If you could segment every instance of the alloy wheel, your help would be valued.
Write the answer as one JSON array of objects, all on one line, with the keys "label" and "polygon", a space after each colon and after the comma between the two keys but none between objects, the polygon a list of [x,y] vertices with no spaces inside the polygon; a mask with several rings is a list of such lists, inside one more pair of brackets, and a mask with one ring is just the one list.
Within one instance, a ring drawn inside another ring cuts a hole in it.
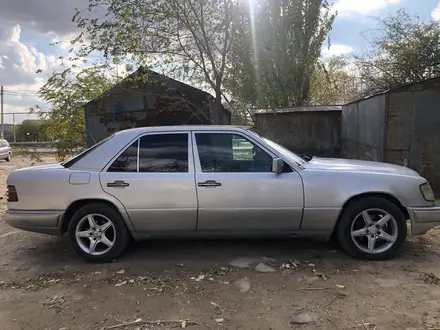
[{"label": "alloy wheel", "polygon": [[81,249],[86,253],[92,255],[102,255],[108,252],[114,245],[116,241],[116,232],[115,227],[111,220],[102,214],[90,214],[83,217],[78,223],[75,230],[75,235],[76,241]]},{"label": "alloy wheel", "polygon": [[390,249],[398,239],[398,227],[397,222],[393,216],[388,212],[382,209],[366,209],[357,215],[352,222],[350,232],[351,238],[356,246],[362,251],[371,254],[380,254]]}]

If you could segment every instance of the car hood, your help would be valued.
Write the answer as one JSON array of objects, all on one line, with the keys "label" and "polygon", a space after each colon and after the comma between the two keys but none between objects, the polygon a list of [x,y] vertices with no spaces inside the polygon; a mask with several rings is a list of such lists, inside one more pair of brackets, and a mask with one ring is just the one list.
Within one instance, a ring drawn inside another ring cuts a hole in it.
[{"label": "car hood", "polygon": [[345,159],[327,158],[313,157],[309,162],[304,165],[305,169],[316,170],[324,170],[340,172],[340,171],[355,172],[362,172],[384,174],[388,174],[410,176],[420,176],[418,173],[406,167],[402,166],[379,162],[356,160]]}]

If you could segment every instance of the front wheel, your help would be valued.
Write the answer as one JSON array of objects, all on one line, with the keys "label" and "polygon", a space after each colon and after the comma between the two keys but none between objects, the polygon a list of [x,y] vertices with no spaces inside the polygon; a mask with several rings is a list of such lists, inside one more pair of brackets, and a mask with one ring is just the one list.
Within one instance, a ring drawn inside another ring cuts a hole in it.
[{"label": "front wheel", "polygon": [[100,263],[113,261],[117,257],[124,251],[129,241],[129,234],[121,215],[114,209],[104,204],[90,204],[81,208],[73,215],[69,225],[68,233],[71,244],[76,253],[88,261]]},{"label": "front wheel", "polygon": [[356,258],[366,260],[383,260],[392,259],[401,248],[406,238],[407,232],[406,220],[404,215],[398,207],[393,203],[385,199],[378,197],[366,197],[349,204],[343,212],[336,228],[336,232],[339,242],[346,252]]},{"label": "front wheel", "polygon": [[12,157],[11,153],[8,153],[8,155],[6,159],[4,159],[8,162],[10,162],[10,161]]}]

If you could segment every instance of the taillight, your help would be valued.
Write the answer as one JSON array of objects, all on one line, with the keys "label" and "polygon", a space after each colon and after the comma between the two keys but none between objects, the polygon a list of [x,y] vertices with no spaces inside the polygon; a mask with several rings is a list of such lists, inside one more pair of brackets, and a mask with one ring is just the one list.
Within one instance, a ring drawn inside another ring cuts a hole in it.
[{"label": "taillight", "polygon": [[10,202],[18,202],[18,195],[15,186],[9,185],[7,187],[7,201]]}]

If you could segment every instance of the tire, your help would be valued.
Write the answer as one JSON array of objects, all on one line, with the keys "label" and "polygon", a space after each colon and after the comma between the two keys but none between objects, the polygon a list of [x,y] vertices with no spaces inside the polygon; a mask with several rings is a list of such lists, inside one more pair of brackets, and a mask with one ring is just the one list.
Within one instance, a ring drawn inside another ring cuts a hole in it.
[{"label": "tire", "polygon": [[[73,249],[77,254],[89,262],[98,263],[104,263],[112,261],[124,252],[130,239],[130,235],[124,221],[118,211],[111,207],[104,204],[96,203],[85,205],[76,211],[69,222],[68,233],[69,239]],[[95,225],[93,229],[91,225],[90,215]]]},{"label": "tire", "polygon": [[9,153],[7,158],[5,159],[7,162],[11,162],[10,161],[12,157],[11,153]]},{"label": "tire", "polygon": [[[394,258],[401,248],[406,239],[407,233],[407,228],[405,216],[399,208],[393,203],[385,198],[373,197],[366,197],[350,203],[343,211],[336,227],[336,235],[341,246],[348,254],[355,258],[363,260],[388,260]],[[382,227],[382,223],[385,223]]]}]

